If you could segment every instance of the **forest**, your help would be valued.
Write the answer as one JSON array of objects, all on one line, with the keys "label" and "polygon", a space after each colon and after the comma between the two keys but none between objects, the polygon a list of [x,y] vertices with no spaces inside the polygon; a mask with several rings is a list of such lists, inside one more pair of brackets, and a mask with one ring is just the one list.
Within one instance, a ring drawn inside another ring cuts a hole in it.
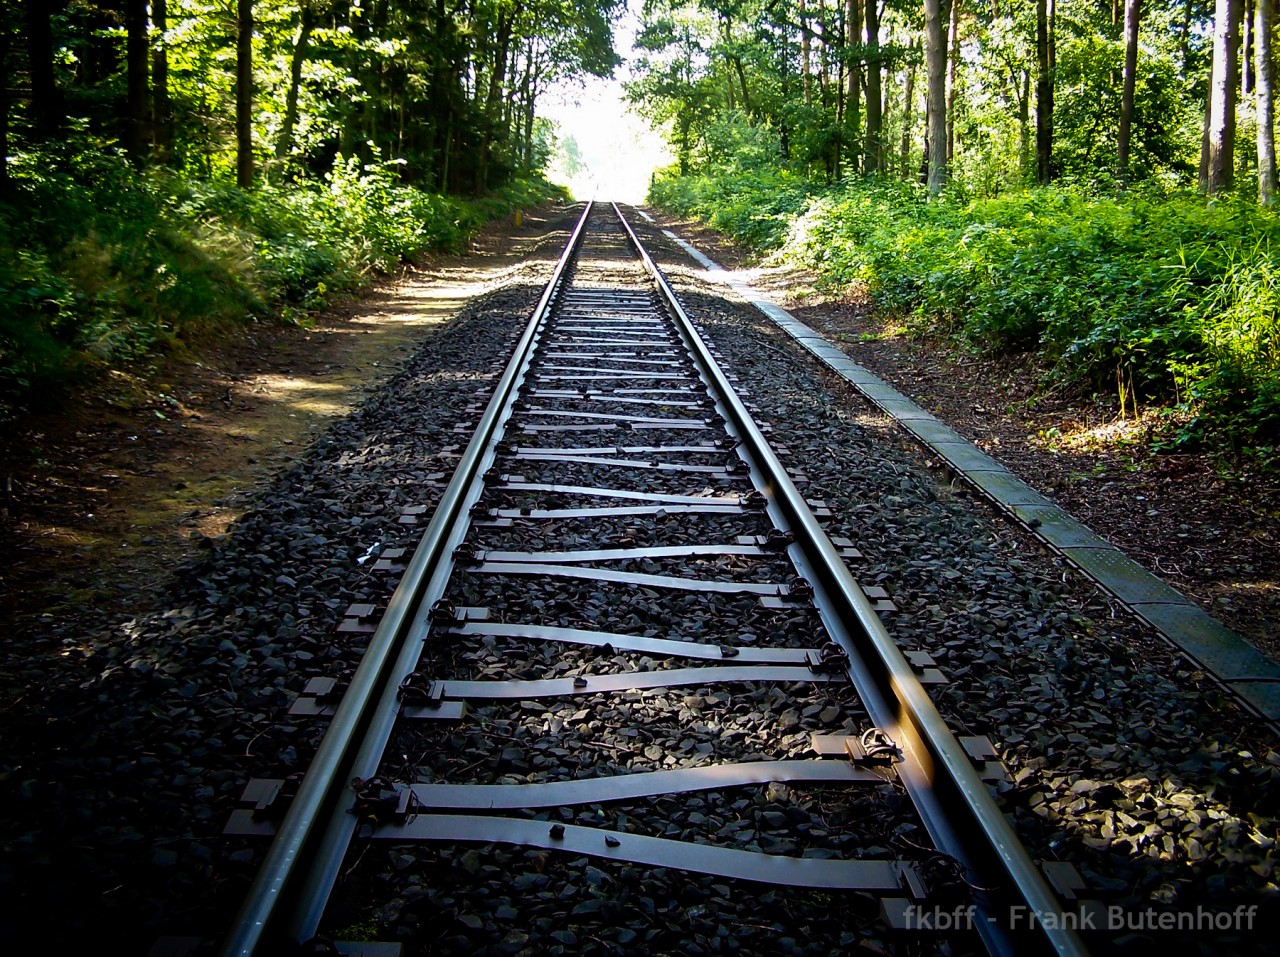
[{"label": "forest", "polygon": [[0,419],[98,374],[254,321],[306,322],[308,313],[338,290],[353,289],[423,251],[456,248],[481,222],[556,192],[542,177],[555,132],[536,113],[540,96],[558,79],[610,75],[618,63],[611,36],[620,0],[67,0],[19,0],[0,5],[0,363]]},{"label": "forest", "polygon": [[673,211],[697,216],[751,248],[809,268],[833,291],[865,289],[878,311],[919,337],[941,337],[965,350],[1023,359],[1038,392],[1103,396],[1120,415],[1149,415],[1157,448],[1207,449],[1274,466],[1280,438],[1279,224],[1275,210],[1273,0],[824,0],[646,0],[629,98],[640,112],[666,128],[677,162],[654,179],[650,199]]}]

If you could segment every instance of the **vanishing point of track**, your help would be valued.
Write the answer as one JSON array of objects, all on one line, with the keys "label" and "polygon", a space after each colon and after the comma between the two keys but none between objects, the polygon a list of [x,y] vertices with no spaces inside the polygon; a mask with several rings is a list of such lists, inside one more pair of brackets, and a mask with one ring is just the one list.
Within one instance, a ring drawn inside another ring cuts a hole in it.
[{"label": "vanishing point of track", "polygon": [[[1011,926],[1011,913],[1059,913],[1060,902],[990,796],[982,775],[983,747],[954,738],[922,687],[934,669],[899,652],[847,565],[854,543],[832,542],[622,214],[588,204],[377,627],[361,624],[373,609],[354,609],[349,622],[370,632],[367,652],[345,689],[326,677],[314,680],[295,710],[330,716],[327,733],[301,782],[253,781],[228,830],[275,837],[222,952],[247,956],[315,936],[354,841],[509,844],[763,883],[875,894],[889,916],[972,903],[975,930],[991,953],[1084,952],[1073,931],[1039,920]],[[812,756],[715,762],[715,747],[629,762],[607,778],[544,767],[535,783],[474,783],[449,779],[448,766],[416,774],[386,767],[387,747],[406,725],[453,727],[487,706],[574,698],[585,712],[612,696],[656,690],[755,687],[857,692],[847,718],[812,739]],[[804,837],[802,855],[745,850],[710,836],[694,841],[562,822],[546,810],[778,784],[844,789],[850,796],[888,784],[903,789],[932,846],[912,855],[841,856]],[[663,632],[638,618],[633,633],[592,629],[588,595],[645,595],[709,621],[705,634]],[[500,657],[503,642],[544,647],[548,661],[586,655],[587,668],[547,668],[548,677],[455,681],[459,650],[477,646]],[[770,641],[744,643],[724,624],[755,611],[792,625],[768,631]],[[577,528],[576,547],[546,547],[548,528]],[[618,670],[619,654],[641,666]]]}]

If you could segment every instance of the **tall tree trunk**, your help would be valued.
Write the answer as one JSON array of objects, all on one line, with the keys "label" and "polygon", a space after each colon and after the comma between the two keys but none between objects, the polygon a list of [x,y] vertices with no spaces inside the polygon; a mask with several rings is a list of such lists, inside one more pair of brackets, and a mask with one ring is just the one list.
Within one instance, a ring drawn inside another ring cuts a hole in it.
[{"label": "tall tree trunk", "polygon": [[749,118],[754,116],[754,107],[750,97],[744,65],[741,57],[735,54],[732,59],[741,88],[742,104],[743,111]]},{"label": "tall tree trunk", "polygon": [[1210,68],[1210,81],[1206,92],[1202,128],[1202,136],[1198,178],[1200,189],[1207,192],[1209,181],[1210,131],[1210,125],[1212,117],[1212,104],[1214,89],[1214,75],[1216,66],[1211,59]]},{"label": "tall tree trunk", "polygon": [[1189,71],[1189,58],[1190,54],[1189,41],[1192,13],[1193,0],[1184,0],[1181,21],[1179,28],[1179,59],[1184,75]]},{"label": "tall tree trunk", "polygon": [[815,38],[818,42],[816,53],[816,57],[818,65],[817,75],[819,87],[819,103],[824,109],[830,105],[830,49],[825,32],[825,28],[822,28],[822,19],[825,12],[825,0],[818,0],[818,18],[821,31]]},{"label": "tall tree trunk", "polygon": [[1136,78],[1136,72],[1141,10],[1141,0],[1125,0],[1125,51],[1122,98],[1118,146],[1118,169],[1121,187],[1127,187],[1129,181],[1130,149]]},{"label": "tall tree trunk", "polygon": [[1031,147],[1030,116],[1031,90],[1031,70],[1023,69],[1021,73],[1021,78],[1019,105],[1020,167],[1025,181],[1029,181],[1031,173],[1032,154]]},{"label": "tall tree trunk", "polygon": [[811,61],[812,53],[809,29],[809,21],[806,4],[806,0],[799,0],[799,15],[801,27],[801,69],[803,100],[806,105],[810,104],[812,99],[812,65]]},{"label": "tall tree trunk", "polygon": [[915,52],[918,48],[918,40],[913,38],[911,46],[911,55],[908,64],[904,95],[903,122],[901,137],[900,157],[903,178],[911,179],[910,163],[912,132],[915,120],[914,106],[916,71]]},{"label": "tall tree trunk", "polygon": [[480,192],[487,191],[489,175],[489,157],[495,132],[498,127],[499,120],[498,116],[509,48],[511,44],[513,21],[512,16],[501,16],[497,27],[497,48],[494,55],[484,107],[485,121],[478,158],[477,187]]},{"label": "tall tree trunk", "polygon": [[31,93],[30,102],[30,120],[33,140],[41,141],[56,137],[61,131],[64,121],[62,97],[55,80],[53,39],[50,19],[54,4],[29,0],[24,5]]},{"label": "tall tree trunk", "polygon": [[252,70],[253,66],[252,39],[254,26],[253,17],[253,0],[237,0],[236,90],[237,186],[246,189],[252,186],[254,166],[252,134],[253,82]]},{"label": "tall tree trunk", "polygon": [[148,60],[150,56],[148,28],[147,0],[127,0],[124,10],[126,37],[126,99],[124,145],[130,160],[139,168],[145,162],[150,139],[148,124],[150,109]]},{"label": "tall tree trunk", "polygon": [[882,103],[882,68],[879,46],[880,27],[877,0],[865,0],[867,66],[866,73],[866,122],[864,168],[869,173],[881,172],[883,158],[882,135],[883,120]]},{"label": "tall tree trunk", "polygon": [[9,144],[9,58],[11,42],[11,34],[7,18],[0,18],[0,198],[8,192],[9,180],[7,160]]},{"label": "tall tree trunk", "polygon": [[1213,78],[1210,108],[1207,193],[1214,194],[1230,188],[1233,183],[1237,84],[1237,62],[1241,0],[1217,0],[1213,52]]},{"label": "tall tree trunk", "polygon": [[949,164],[954,160],[955,133],[955,109],[956,83],[959,54],[959,14],[962,0],[951,0],[948,46],[948,71],[946,85],[947,140],[947,159]]},{"label": "tall tree trunk", "polygon": [[1254,70],[1253,63],[1255,55],[1253,30],[1254,20],[1256,15],[1253,0],[1243,0],[1243,6],[1241,23],[1240,72],[1241,89],[1240,93],[1242,101],[1253,95],[1254,89]]},{"label": "tall tree trunk", "polygon": [[286,159],[293,150],[294,133],[298,111],[298,100],[303,69],[306,59],[310,36],[316,24],[316,13],[309,2],[302,2],[299,12],[300,20],[294,41],[290,64],[290,81],[286,96],[285,113],[276,146],[275,154],[278,159]]},{"label": "tall tree trunk", "polygon": [[1274,107],[1273,103],[1274,67],[1272,44],[1274,11],[1273,0],[1256,0],[1255,51],[1257,146],[1259,190],[1259,203],[1270,206],[1275,200],[1277,185],[1277,168],[1274,139]]},{"label": "tall tree trunk", "polygon": [[[850,152],[849,159],[851,166],[855,172],[861,169],[862,100],[861,101],[864,75],[861,59],[849,64],[847,103],[847,124],[850,131]],[[851,49],[858,47],[861,41],[863,7],[862,0],[846,0],[846,45]]]},{"label": "tall tree trunk", "polygon": [[173,116],[168,81],[167,43],[165,36],[167,29],[167,0],[151,0],[151,17],[156,36],[151,55],[152,77],[152,141],[155,154],[161,162],[170,162],[173,137]]},{"label": "tall tree trunk", "polygon": [[846,50],[850,56],[846,78],[847,87],[846,92],[846,98],[850,104],[859,96],[858,66],[852,59],[852,52],[859,43],[861,24],[861,6],[858,0],[845,0],[845,12],[844,17]]},{"label": "tall tree trunk", "polygon": [[945,94],[947,61],[946,38],[946,12],[943,8],[943,0],[924,0],[926,21],[927,121],[928,189],[930,196],[939,196],[947,177],[946,142],[946,103]]},{"label": "tall tree trunk", "polygon": [[1054,89],[1052,45],[1053,41],[1051,26],[1053,15],[1054,0],[1037,0],[1036,5],[1037,100],[1036,119],[1036,167],[1037,183],[1048,184],[1053,179],[1052,164],[1053,112]]},{"label": "tall tree trunk", "polygon": [[[835,134],[833,138],[833,147],[835,178],[838,182],[842,175],[843,154],[845,143],[846,79],[849,66],[846,55],[841,55],[837,62],[837,80],[835,88],[836,111]],[[842,54],[847,54],[847,31],[845,27],[846,12],[844,4],[836,0],[835,9],[837,15],[836,34],[839,49]]]}]

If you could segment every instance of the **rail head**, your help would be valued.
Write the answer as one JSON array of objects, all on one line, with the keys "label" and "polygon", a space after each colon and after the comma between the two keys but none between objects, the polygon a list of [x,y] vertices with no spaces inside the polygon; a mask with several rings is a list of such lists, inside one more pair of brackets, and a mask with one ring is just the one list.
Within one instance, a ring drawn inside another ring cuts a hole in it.
[{"label": "rail head", "polygon": [[[1014,894],[1013,905],[1026,908],[1021,914],[1057,915],[1061,905],[1036,864],[1017,837],[911,667],[885,627],[725,375],[668,282],[616,204],[612,206],[721,405],[724,416],[743,440],[743,449],[759,471],[766,500],[790,525],[805,564],[815,576],[815,603],[835,612],[834,638],[850,641],[851,676],[874,718],[892,734],[899,745],[913,750],[926,773],[920,784],[938,795],[912,795],[940,849],[966,863],[981,878],[1001,877]],[[1088,951],[1073,929],[1050,920],[1035,921],[1041,950],[1062,955],[1085,955]],[[997,914],[992,924],[977,927],[992,950],[1022,953],[1031,945],[1022,934],[1016,938],[1004,933]],[[939,795],[951,807],[960,807],[967,819],[954,826],[926,810],[929,803],[939,808]],[[868,657],[874,667],[857,671],[858,656]]]},{"label": "rail head", "polygon": [[[441,566],[452,562],[447,540],[459,522],[465,520],[468,495],[482,476],[485,462],[510,412],[510,405],[537,342],[537,334],[583,235],[594,203],[588,201],[521,336],[473,436],[383,616],[329,726],[233,924],[218,953],[224,957],[251,957],[265,953],[284,937],[298,938],[313,935],[320,910],[307,897],[315,892],[316,874],[336,875],[337,863],[320,858],[334,851],[332,836],[347,816],[343,803],[358,755],[371,745],[365,738],[371,726],[388,724],[378,713],[396,705],[397,666],[428,589]],[[311,885],[300,894],[298,884]]]}]

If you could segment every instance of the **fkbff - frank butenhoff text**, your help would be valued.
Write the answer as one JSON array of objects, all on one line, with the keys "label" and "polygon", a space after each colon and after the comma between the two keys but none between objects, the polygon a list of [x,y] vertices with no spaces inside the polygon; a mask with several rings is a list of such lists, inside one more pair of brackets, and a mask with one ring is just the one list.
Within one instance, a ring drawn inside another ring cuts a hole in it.
[{"label": "fkbff - frank butenhoff text", "polygon": [[[1198,905],[1194,910],[1170,911],[1151,908],[1133,910],[1116,905],[1107,906],[1097,902],[1084,902],[1077,910],[1044,912],[1020,905],[1009,908],[1007,927],[1013,930],[1050,929],[1125,931],[1200,931],[1247,932],[1253,929],[1259,905],[1240,905],[1232,909],[1210,910]],[[904,913],[906,930],[960,931],[974,929],[979,920],[994,921],[995,916],[980,916],[974,904],[945,908],[908,905]]]}]

